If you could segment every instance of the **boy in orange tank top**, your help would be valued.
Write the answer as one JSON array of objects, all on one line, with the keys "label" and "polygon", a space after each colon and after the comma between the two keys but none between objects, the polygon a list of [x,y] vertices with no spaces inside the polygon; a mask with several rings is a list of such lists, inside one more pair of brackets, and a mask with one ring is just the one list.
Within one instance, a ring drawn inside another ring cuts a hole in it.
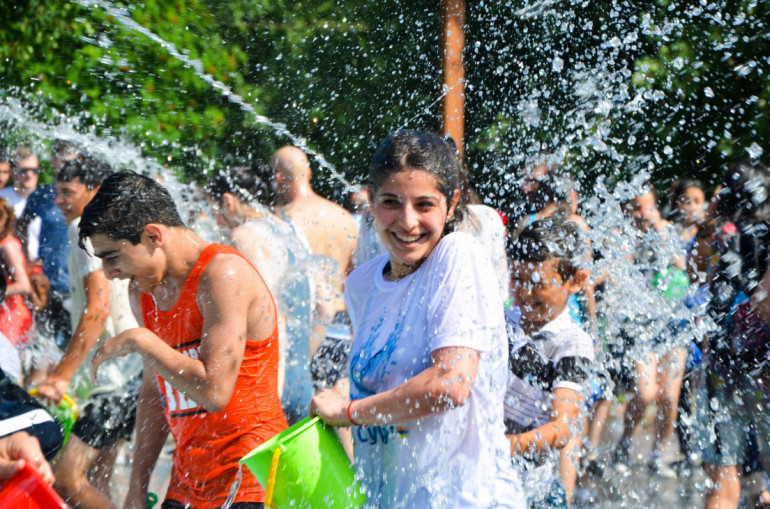
[{"label": "boy in orange tank top", "polygon": [[[185,227],[168,192],[152,179],[127,171],[108,177],[84,211],[78,232],[81,242],[89,238],[108,278],[131,279],[131,304],[141,328],[127,330],[104,343],[93,357],[92,374],[107,359],[137,351],[144,358],[144,375],[137,414],[135,456],[125,508],[145,508],[147,503],[147,489],[152,470],[170,430],[176,442],[171,482],[162,508],[214,509],[222,506],[237,475],[239,458],[286,427],[277,390],[278,348],[276,310],[271,294],[257,271],[235,249],[207,242]],[[233,508],[261,508],[265,491],[250,474],[245,474]]]}]

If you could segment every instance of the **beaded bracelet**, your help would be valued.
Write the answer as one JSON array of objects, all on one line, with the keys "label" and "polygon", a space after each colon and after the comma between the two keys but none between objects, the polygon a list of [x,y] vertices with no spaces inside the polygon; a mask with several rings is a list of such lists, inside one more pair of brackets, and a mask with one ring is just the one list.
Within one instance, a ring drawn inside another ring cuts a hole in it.
[{"label": "beaded bracelet", "polygon": [[355,401],[359,401],[356,399],[352,399],[349,403],[347,407],[347,412],[349,420],[352,425],[360,426],[361,424],[358,423],[354,421],[352,413],[352,405]]}]

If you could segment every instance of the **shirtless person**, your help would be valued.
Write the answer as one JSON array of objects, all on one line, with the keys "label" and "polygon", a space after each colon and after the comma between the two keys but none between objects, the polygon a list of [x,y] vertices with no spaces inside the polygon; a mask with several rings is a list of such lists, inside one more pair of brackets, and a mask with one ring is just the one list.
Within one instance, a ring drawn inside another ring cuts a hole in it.
[{"label": "shirtless person", "polygon": [[344,369],[347,358],[345,350],[351,339],[349,326],[345,326],[343,288],[347,274],[352,267],[352,258],[358,242],[358,228],[352,215],[340,206],[318,195],[310,186],[311,168],[306,156],[298,147],[286,146],[276,152],[271,163],[274,173],[274,189],[276,197],[276,213],[299,228],[306,237],[312,253],[328,258],[332,267],[325,267],[318,283],[317,306],[319,325],[314,326],[315,340],[311,341],[311,355],[318,351],[311,370],[317,390],[332,385],[341,377],[340,369]]},{"label": "shirtless person", "polygon": [[[162,509],[210,509],[222,507],[237,473],[240,458],[286,427],[277,390],[278,348],[276,309],[271,295],[257,271],[235,249],[206,242],[185,227],[168,192],[154,180],[134,173],[119,173],[108,177],[82,214],[79,233],[81,243],[89,238],[108,278],[131,279],[131,304],[137,319],[145,327],[127,330],[104,343],[94,356],[91,376],[104,360],[136,351],[144,358],[144,374],[137,414],[134,461],[125,508],[146,508],[149,477],[170,430],[176,442],[170,485]],[[254,477],[246,474],[232,506],[241,509],[262,507],[265,493]]]}]

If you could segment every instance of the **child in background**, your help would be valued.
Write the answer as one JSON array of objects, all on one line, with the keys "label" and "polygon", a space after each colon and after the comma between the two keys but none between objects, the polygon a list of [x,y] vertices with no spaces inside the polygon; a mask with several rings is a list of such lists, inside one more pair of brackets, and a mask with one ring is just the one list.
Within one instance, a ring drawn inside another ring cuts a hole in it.
[{"label": "child in background", "polygon": [[[633,362],[634,378],[632,393],[625,412],[623,434],[613,455],[614,468],[621,473],[629,472],[631,462],[632,436],[642,420],[646,408],[653,403],[657,404],[653,445],[647,465],[650,475],[674,480],[678,475],[671,466],[663,461],[663,452],[671,435],[676,418],[680,393],[688,351],[686,347],[692,337],[692,329],[681,321],[688,313],[683,308],[683,301],[687,291],[688,281],[684,273],[685,261],[671,224],[662,218],[654,189],[649,185],[644,185],[639,194],[624,205],[625,211],[638,230],[629,260],[633,262],[634,274],[657,291],[644,292],[636,297],[636,306],[631,306],[622,321],[620,337],[624,343],[625,357],[621,362]],[[645,310],[638,304],[645,300]]]},{"label": "child in background", "polygon": [[671,211],[669,218],[672,222],[679,235],[679,239],[683,249],[687,273],[692,283],[705,282],[705,270],[696,266],[697,261],[703,257],[698,255],[709,248],[708,235],[699,235],[705,230],[711,233],[709,229],[705,228],[707,221],[707,204],[704,186],[699,180],[687,178],[675,180],[669,191],[669,200]]},{"label": "child in background", "polygon": [[579,226],[573,222],[547,219],[534,222],[525,228],[512,244],[510,255],[512,266],[512,287],[515,301],[521,312],[520,323],[509,323],[510,358],[509,366],[511,373],[505,399],[505,413],[506,435],[510,443],[512,456],[520,456],[529,507],[567,507],[569,498],[554,470],[555,459],[549,456],[550,451],[564,448],[580,426],[579,416],[583,398],[581,394],[588,378],[594,357],[592,338],[571,318],[568,308],[569,297],[580,290],[589,275],[587,270],[578,269],[578,261],[586,246],[580,235]]},{"label": "child in background", "polygon": [[24,300],[24,296],[32,291],[26,268],[26,258],[22,249],[21,242],[14,236],[15,220],[14,210],[8,200],[0,199],[0,264],[4,270],[7,285],[5,301],[0,304],[0,332],[13,344],[19,348],[27,342],[29,333],[33,322],[31,313]]}]

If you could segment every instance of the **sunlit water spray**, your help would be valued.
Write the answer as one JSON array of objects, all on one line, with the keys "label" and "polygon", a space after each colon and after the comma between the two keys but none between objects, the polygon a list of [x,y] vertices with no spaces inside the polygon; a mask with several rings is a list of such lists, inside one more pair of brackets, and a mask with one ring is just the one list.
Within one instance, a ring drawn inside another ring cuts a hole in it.
[{"label": "sunlit water spray", "polygon": [[287,137],[296,146],[316,160],[320,166],[343,185],[346,191],[354,190],[353,186],[326,159],[322,154],[312,149],[305,138],[296,135],[289,131],[284,123],[276,122],[257,112],[255,108],[229,87],[204,71],[202,61],[190,58],[176,48],[174,44],[167,41],[138,23],[131,18],[127,9],[116,7],[109,2],[102,0],[74,0],[79,4],[88,8],[99,7],[111,16],[127,29],[145,36],[158,44],[167,51],[176,59],[195,72],[195,74],[233,103],[237,105],[244,111],[250,114],[256,122],[274,130],[277,135]]}]

